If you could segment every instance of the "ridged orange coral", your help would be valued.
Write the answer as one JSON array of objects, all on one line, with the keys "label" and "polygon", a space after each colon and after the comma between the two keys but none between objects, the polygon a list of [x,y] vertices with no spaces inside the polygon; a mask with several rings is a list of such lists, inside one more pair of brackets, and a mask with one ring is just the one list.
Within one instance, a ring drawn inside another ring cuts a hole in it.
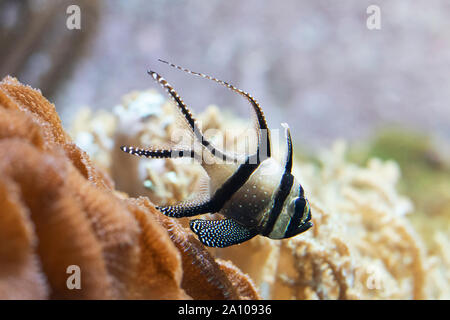
[{"label": "ridged orange coral", "polygon": [[[257,293],[250,294],[252,285],[243,275],[237,285],[240,274],[234,269],[230,272],[222,270],[204,248],[183,229],[159,214],[147,199],[131,199],[115,191],[109,178],[92,164],[87,154],[77,147],[65,132],[53,104],[49,103],[38,91],[21,84],[14,78],[6,77],[0,84],[0,187],[0,298],[18,299],[35,298],[103,299],[118,298],[163,299],[218,298],[258,298]],[[66,282],[69,276],[66,269],[72,265],[80,266],[81,273],[81,289],[69,289]],[[239,286],[247,288],[245,292]]]},{"label": "ridged orange coral", "polygon": [[189,295],[195,299],[260,299],[252,280],[235,267],[229,266],[224,268],[223,264],[213,258],[209,252],[195,237],[190,231],[175,220],[160,214],[154,207],[147,198],[141,197],[135,201],[142,206],[148,207],[153,216],[168,230],[170,237],[175,245],[179,250],[181,254],[183,270],[182,286]]}]

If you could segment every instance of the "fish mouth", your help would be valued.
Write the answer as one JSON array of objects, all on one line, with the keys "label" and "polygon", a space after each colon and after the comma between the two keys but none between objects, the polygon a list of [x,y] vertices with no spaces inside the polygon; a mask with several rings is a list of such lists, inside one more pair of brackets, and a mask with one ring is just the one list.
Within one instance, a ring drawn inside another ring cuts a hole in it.
[{"label": "fish mouth", "polygon": [[298,227],[297,234],[302,233],[306,231],[312,227],[313,225],[313,223],[309,221],[306,221],[308,222],[304,222],[299,228]]},{"label": "fish mouth", "polygon": [[310,221],[311,219],[311,210],[309,210],[306,218],[301,225],[300,228],[302,231],[300,232],[303,232],[307,230],[313,226],[314,224]]}]

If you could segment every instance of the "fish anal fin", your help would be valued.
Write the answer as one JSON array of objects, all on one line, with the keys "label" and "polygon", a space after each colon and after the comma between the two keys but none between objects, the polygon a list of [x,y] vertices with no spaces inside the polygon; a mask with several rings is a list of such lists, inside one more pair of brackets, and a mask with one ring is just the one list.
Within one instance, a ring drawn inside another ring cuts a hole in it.
[{"label": "fish anal fin", "polygon": [[233,219],[211,220],[195,219],[190,221],[190,227],[193,232],[196,233],[200,241],[205,245],[211,247],[226,247],[244,242],[252,238],[258,234],[258,231],[254,228],[249,228],[240,224]]}]

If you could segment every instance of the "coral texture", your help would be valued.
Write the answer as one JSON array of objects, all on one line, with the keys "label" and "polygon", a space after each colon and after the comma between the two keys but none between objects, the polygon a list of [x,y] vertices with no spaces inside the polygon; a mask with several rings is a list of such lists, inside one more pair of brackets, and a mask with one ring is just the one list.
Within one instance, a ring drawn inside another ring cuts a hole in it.
[{"label": "coral texture", "polygon": [[[263,298],[280,299],[411,299],[448,298],[450,294],[449,238],[446,234],[436,233],[433,251],[428,248],[407,217],[414,209],[411,201],[397,192],[397,184],[400,178],[400,169],[395,162],[372,159],[363,167],[349,163],[345,160],[346,144],[338,141],[331,150],[324,151],[320,158],[320,164],[296,162],[294,172],[304,186],[312,207],[314,227],[309,231],[296,237],[279,241],[258,236],[243,244],[223,249],[207,249],[216,259],[220,269],[239,276],[239,280],[231,276],[231,282],[236,285],[242,281],[241,270],[250,276]],[[153,91],[127,94],[121,106],[116,107],[113,114],[104,112],[92,115],[89,110],[82,110],[74,124],[72,133],[77,141],[88,149],[95,151],[93,155],[116,180],[119,189],[127,192],[144,194],[157,203],[173,203],[185,199],[203,185],[203,172],[201,167],[183,159],[153,160],[139,159],[121,153],[117,146],[125,144],[143,147],[151,145],[168,145],[173,138],[175,130],[178,126],[175,108]],[[228,146],[239,142],[239,134],[249,125],[239,119],[227,117],[215,107],[211,107],[197,117],[204,130],[219,129],[213,139],[214,143]],[[101,136],[92,130],[93,123],[104,123],[107,127]],[[170,230],[181,228],[179,223],[159,216]],[[192,239],[192,234],[177,232],[177,239]],[[239,292],[249,298],[254,296],[241,284]],[[230,261],[240,269],[232,266],[222,260]],[[134,130],[129,130],[131,120]]]},{"label": "coral texture", "polygon": [[[14,78],[6,77],[0,85],[0,299],[44,299],[48,298],[67,299],[126,299],[259,298],[248,277],[234,266],[224,268],[180,225],[161,216],[147,199],[133,199],[122,193],[115,191],[112,182],[102,170],[93,165],[88,155],[73,143],[62,127],[54,106],[43,97],[39,91],[21,84]],[[69,289],[70,266],[79,266],[81,289]]]}]

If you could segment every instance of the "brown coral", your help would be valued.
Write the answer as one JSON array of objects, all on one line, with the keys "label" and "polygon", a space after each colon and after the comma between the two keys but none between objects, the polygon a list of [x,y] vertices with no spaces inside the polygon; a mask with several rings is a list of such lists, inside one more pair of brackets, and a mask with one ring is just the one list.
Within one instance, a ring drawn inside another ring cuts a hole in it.
[{"label": "brown coral", "polygon": [[[0,84],[0,181],[0,298],[62,298],[85,299],[134,298],[161,299],[188,299],[199,295],[200,290],[191,286],[193,282],[211,284],[203,289],[201,298],[241,298],[241,291],[234,286],[237,272],[222,271],[206,251],[182,231],[175,230],[172,226],[169,234],[165,228],[170,222],[161,219],[149,201],[130,199],[114,190],[111,180],[92,164],[88,156],[73,143],[62,127],[54,107],[38,91],[23,85],[13,78],[7,77]],[[67,282],[68,277],[67,268],[72,265],[80,266],[81,274],[81,289],[68,289]],[[205,266],[192,258],[191,247],[196,249],[208,262]],[[252,284],[241,277],[242,286],[247,287]],[[243,291],[242,298],[248,298],[248,293]],[[183,245],[178,240],[173,243],[171,239],[182,239]],[[191,283],[185,279],[195,279]]]}]

